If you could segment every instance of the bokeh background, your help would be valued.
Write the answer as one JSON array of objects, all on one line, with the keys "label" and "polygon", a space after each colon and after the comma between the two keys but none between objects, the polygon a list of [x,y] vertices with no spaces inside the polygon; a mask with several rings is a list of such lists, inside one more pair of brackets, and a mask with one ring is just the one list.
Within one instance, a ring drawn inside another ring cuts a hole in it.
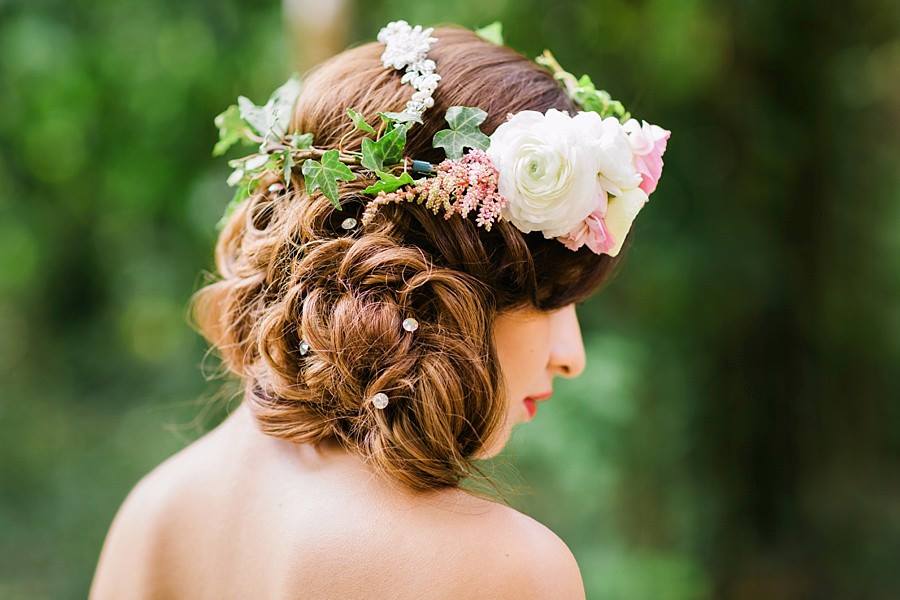
[{"label": "bokeh background", "polygon": [[501,19],[507,43],[533,58],[547,46],[575,74],[588,73],[635,113],[673,130],[662,184],[637,221],[625,267],[604,291],[580,308],[590,367],[581,379],[559,382],[556,395],[496,461],[496,472],[521,490],[512,503],[558,531],[579,560],[590,598],[676,600],[716,598],[899,598],[900,588],[900,142],[900,4],[893,0],[818,2],[675,0],[454,0],[286,0],[0,0],[0,565],[0,598],[80,598],[86,594],[106,530],[119,504],[140,476],[215,425],[223,417],[204,344],[186,323],[186,302],[212,264],[215,224],[230,196],[225,161],[210,156],[217,135],[211,119],[242,93],[261,103],[292,69],[303,69],[348,45],[373,39],[379,27],[396,17],[423,24],[453,22],[474,28]]}]

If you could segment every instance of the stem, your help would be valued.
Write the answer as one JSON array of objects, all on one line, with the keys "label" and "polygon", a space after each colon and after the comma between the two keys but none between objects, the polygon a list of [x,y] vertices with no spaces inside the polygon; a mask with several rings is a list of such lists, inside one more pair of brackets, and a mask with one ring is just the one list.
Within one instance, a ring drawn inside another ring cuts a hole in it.
[{"label": "stem", "polygon": [[[311,148],[297,149],[291,146],[275,142],[271,142],[264,147],[265,153],[272,154],[282,152],[289,150],[295,161],[303,160],[309,158],[321,159],[324,153],[332,149]],[[339,152],[339,159],[342,163],[350,165],[356,165],[360,164],[360,157],[357,153]],[[234,160],[244,161],[261,153],[257,152]]]},{"label": "stem", "polygon": [[567,94],[574,99],[574,95],[578,88],[577,80],[573,74],[564,70],[549,50],[545,49],[542,54],[535,59],[537,63],[550,69],[555,79],[564,83]]}]

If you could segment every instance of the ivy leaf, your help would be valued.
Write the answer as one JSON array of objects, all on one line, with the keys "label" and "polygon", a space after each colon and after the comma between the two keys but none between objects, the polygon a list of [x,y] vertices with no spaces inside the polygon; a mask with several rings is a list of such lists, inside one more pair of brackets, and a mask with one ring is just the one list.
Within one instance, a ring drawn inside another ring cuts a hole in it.
[{"label": "ivy leaf", "polygon": [[398,163],[402,160],[406,142],[408,126],[404,125],[394,127],[386,134],[381,137],[377,143],[381,146],[384,157],[384,162],[389,165]]},{"label": "ivy leaf", "polygon": [[475,30],[475,33],[484,40],[488,41],[500,46],[504,44],[502,32],[502,22],[496,21],[488,25]]},{"label": "ivy leaf", "polygon": [[376,134],[376,130],[368,123],[366,121],[362,114],[361,114],[351,107],[347,109],[347,114],[356,128],[364,132],[374,135]]},{"label": "ivy leaf", "polygon": [[[257,171],[266,167],[267,163],[269,162],[270,156],[266,154],[257,153],[257,154],[252,155],[242,163],[246,171]],[[236,164],[241,164],[239,160]]]},{"label": "ivy leaf", "polygon": [[290,137],[290,141],[293,148],[298,149],[307,149],[311,148],[313,141],[313,133],[304,133],[302,134],[292,134]]},{"label": "ivy leaf", "polygon": [[479,126],[487,117],[487,113],[479,108],[459,106],[453,106],[448,109],[445,116],[450,128],[439,131],[433,137],[433,148],[443,148],[448,159],[457,159],[461,157],[465,147],[483,150],[487,149],[490,143],[489,137],[480,131]]},{"label": "ivy leaf", "polygon": [[219,130],[219,140],[215,145],[213,151],[213,156],[221,156],[231,147],[235,144],[241,142],[252,144],[252,141],[247,137],[248,129],[247,125],[240,116],[240,111],[236,105],[231,105],[226,110],[215,117],[214,123]]},{"label": "ivy leaf", "polygon": [[285,189],[289,189],[291,182],[291,173],[294,163],[290,150],[285,150],[283,153],[283,174]]},{"label": "ivy leaf", "polygon": [[337,209],[341,210],[338,197],[337,180],[352,181],[357,177],[348,166],[339,161],[339,151],[334,149],[325,152],[320,162],[313,159],[307,159],[302,166],[302,172],[304,176],[307,192],[311,193],[318,189],[328,198]]},{"label": "ivy leaf", "polygon": [[378,114],[384,119],[389,120],[399,124],[409,124],[414,122],[421,124],[423,123],[422,118],[418,115],[404,111],[402,112],[384,112]]},{"label": "ivy leaf", "polygon": [[227,179],[226,182],[229,187],[233,187],[242,181],[244,177],[245,171],[241,168],[236,168]]},{"label": "ivy leaf", "polygon": [[216,229],[221,230],[225,225],[231,216],[241,203],[245,201],[250,195],[253,182],[249,178],[240,183],[233,196],[226,207],[225,212],[216,224]]},{"label": "ivy leaf", "polygon": [[295,73],[283,84],[274,91],[264,106],[256,106],[247,98],[243,96],[238,96],[238,104],[241,118],[248,124],[260,135],[267,139],[284,137],[289,122],[293,105],[301,90],[301,83],[299,78]]},{"label": "ivy leaf", "polygon": [[414,183],[414,181],[408,172],[404,171],[399,177],[387,172],[376,170],[379,181],[365,188],[362,193],[376,195],[380,192],[390,193],[405,185]]},{"label": "ivy leaf", "polygon": [[401,113],[396,113],[378,112],[377,114],[380,118],[383,124],[388,127],[395,123],[394,119],[388,115],[390,114],[397,115]]},{"label": "ivy leaf", "polygon": [[361,149],[362,153],[361,164],[368,169],[373,171],[384,170],[384,164],[390,165],[398,163],[402,160],[406,141],[407,125],[400,125],[392,128],[377,141],[367,138],[363,139]]},{"label": "ivy leaf", "polygon": [[362,155],[361,160],[361,164],[366,168],[373,171],[383,169],[384,158],[380,147],[375,141],[370,138],[364,138],[362,141],[361,151]]},{"label": "ivy leaf", "polygon": [[370,138],[364,138],[362,141],[361,151],[362,155],[361,160],[361,164],[366,168],[373,171],[383,169],[384,155],[378,143]]}]

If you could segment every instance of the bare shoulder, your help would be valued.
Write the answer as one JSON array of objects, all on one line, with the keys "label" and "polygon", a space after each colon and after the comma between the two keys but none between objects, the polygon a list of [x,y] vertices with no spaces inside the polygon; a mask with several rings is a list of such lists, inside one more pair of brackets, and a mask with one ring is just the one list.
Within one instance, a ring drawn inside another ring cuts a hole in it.
[{"label": "bare shoulder", "polygon": [[[367,519],[345,511],[341,520],[327,518],[327,535],[317,535],[313,550],[305,546],[289,558],[292,566],[286,571],[297,575],[288,588],[296,590],[320,589],[309,583],[310,550],[319,557],[332,551],[341,556],[340,569],[323,575],[320,585],[334,597],[350,598],[367,597],[420,598],[425,588],[433,598],[519,600],[584,600],[585,596],[581,575],[575,558],[564,542],[548,528],[534,519],[500,503],[474,498],[455,490],[431,497],[436,501],[392,502],[387,510]],[[356,586],[365,581],[365,593]]]},{"label": "bare shoulder", "polygon": [[[150,597],[151,593],[147,586],[151,584],[152,565],[158,552],[158,517],[165,503],[166,487],[161,480],[168,472],[161,465],[142,478],[130,491],[116,513],[105,538],[91,587],[90,598],[97,599],[123,597]],[[142,588],[148,592],[141,593]]]},{"label": "bare shoulder", "polygon": [[90,590],[90,599],[119,598],[148,598],[158,595],[160,565],[165,561],[167,528],[163,525],[172,518],[176,504],[185,484],[196,470],[189,465],[197,461],[205,443],[199,440],[169,457],[141,478],[131,489],[115,513],[103,544]]},{"label": "bare shoulder", "polygon": [[479,528],[478,542],[471,553],[472,569],[483,573],[481,596],[486,597],[527,599],[563,599],[584,600],[585,594],[580,569],[572,552],[563,540],[549,528],[531,517],[503,504],[494,504],[485,515],[485,519]]}]

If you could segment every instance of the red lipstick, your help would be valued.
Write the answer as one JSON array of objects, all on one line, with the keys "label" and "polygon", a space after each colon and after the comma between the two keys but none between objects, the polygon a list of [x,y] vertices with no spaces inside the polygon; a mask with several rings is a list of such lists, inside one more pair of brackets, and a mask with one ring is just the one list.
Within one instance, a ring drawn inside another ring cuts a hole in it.
[{"label": "red lipstick", "polygon": [[541,394],[527,397],[523,400],[529,415],[529,419],[533,418],[536,413],[537,409],[537,402],[548,399],[552,394],[552,392],[546,392]]}]

